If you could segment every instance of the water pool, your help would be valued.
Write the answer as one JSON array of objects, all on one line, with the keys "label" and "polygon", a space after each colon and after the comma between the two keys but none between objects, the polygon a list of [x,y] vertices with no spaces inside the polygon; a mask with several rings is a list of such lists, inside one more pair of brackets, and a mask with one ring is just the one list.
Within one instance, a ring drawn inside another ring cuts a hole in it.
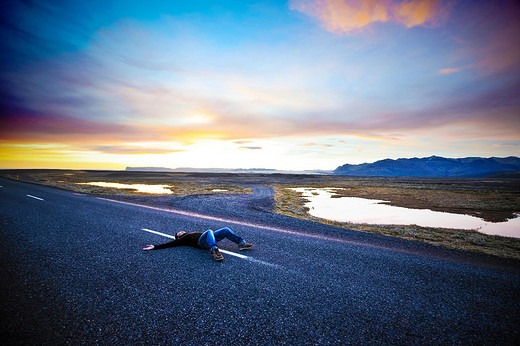
[{"label": "water pool", "polygon": [[137,184],[126,184],[118,183],[96,182],[91,182],[89,183],[77,183],[83,185],[91,185],[95,186],[115,188],[124,189],[128,189],[128,188],[137,190],[139,192],[154,194],[172,194],[173,192],[169,189],[170,185],[159,185]]},{"label": "water pool", "polygon": [[299,192],[309,201],[306,205],[309,209],[309,215],[329,220],[344,222],[387,225],[416,225],[426,227],[466,229],[471,229],[486,234],[520,238],[520,217],[497,223],[489,222],[477,217],[466,215],[434,211],[426,209],[413,209],[382,204],[386,201],[352,197],[331,198],[334,192],[334,188],[293,188],[292,190]]}]

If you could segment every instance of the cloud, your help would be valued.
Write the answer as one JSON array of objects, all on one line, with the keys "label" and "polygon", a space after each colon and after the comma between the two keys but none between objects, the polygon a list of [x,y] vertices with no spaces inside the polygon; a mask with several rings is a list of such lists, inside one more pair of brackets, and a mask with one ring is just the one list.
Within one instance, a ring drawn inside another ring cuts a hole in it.
[{"label": "cloud", "polygon": [[520,61],[520,48],[517,44],[520,36],[520,26],[517,21],[516,27],[511,27],[501,32],[496,36],[494,41],[490,42],[489,50],[482,49],[481,56],[483,58],[477,63],[486,69],[490,73],[502,72],[515,69],[517,73]]},{"label": "cloud", "polygon": [[0,132],[0,139],[11,139],[20,137],[29,139],[45,137],[49,139],[56,139],[62,136],[69,138],[76,136],[86,136],[107,137],[118,134],[127,133],[130,129],[130,125],[86,120],[67,117],[59,115],[40,113],[25,109],[17,109],[14,113],[2,114],[2,126]]},{"label": "cloud", "polygon": [[0,116],[0,141],[39,143],[80,143],[84,144],[115,143],[122,141],[171,141],[177,138],[183,138],[192,132],[181,128],[166,127],[159,124],[122,123],[109,120],[105,121],[93,119],[82,119],[49,113],[37,112],[30,109],[20,108],[6,110],[2,109]]},{"label": "cloud", "polygon": [[505,1],[498,6],[495,2],[485,2],[479,6],[470,7],[467,16],[462,19],[465,24],[464,29],[460,34],[462,38],[458,41],[461,45],[463,53],[472,58],[475,62],[471,67],[478,67],[483,74],[493,74],[507,72],[518,74],[520,65],[520,46],[517,41],[520,36],[520,3],[517,1]]},{"label": "cloud", "polygon": [[379,22],[383,23],[388,21],[398,23],[408,28],[416,26],[436,24],[444,16],[446,12],[440,0],[420,0],[414,1],[408,0],[398,3],[388,0],[380,1],[374,0],[293,0],[289,4],[291,10],[296,10],[309,16],[318,19],[325,28],[329,31],[340,35],[345,34],[356,34],[368,28],[371,24]]},{"label": "cloud", "polygon": [[290,2],[290,8],[319,19],[328,31],[340,34],[357,32],[372,23],[377,22],[386,22],[389,18],[387,8],[384,4],[379,3],[376,1],[352,1],[330,0],[321,1],[307,0],[294,0]]},{"label": "cloud", "polygon": [[253,146],[243,146],[239,147],[239,149],[244,150],[261,150],[262,148],[263,147]]},{"label": "cloud", "polygon": [[443,17],[445,13],[440,0],[408,0],[398,4],[394,4],[391,11],[393,12],[396,21],[408,28],[429,24],[435,24],[439,19]]},{"label": "cloud", "polygon": [[455,73],[460,71],[460,68],[442,68],[444,69],[439,69],[438,72],[440,74],[450,74]]},{"label": "cloud", "polygon": [[502,148],[503,147],[507,148],[510,147],[516,147],[520,145],[520,144],[516,143],[494,143],[496,144],[492,144],[492,147]]},{"label": "cloud", "polygon": [[[468,91],[463,87],[453,90],[452,95],[444,97],[434,106],[422,109],[402,111],[397,113],[382,113],[372,116],[370,122],[363,125],[373,124],[373,130],[382,133],[390,133],[384,130],[385,126],[389,131],[401,131],[407,134],[416,133],[429,133],[441,138],[464,139],[490,139],[513,140],[517,139],[520,132],[520,122],[518,122],[518,114],[520,114],[520,104],[517,97],[520,87],[520,81],[491,91],[481,92]],[[461,128],[465,128],[462,132]]]},{"label": "cloud", "polygon": [[172,153],[186,151],[184,150],[167,150],[158,148],[156,149],[152,149],[140,147],[130,147],[118,145],[110,146],[104,145],[99,146],[95,146],[87,147],[87,149],[104,153],[113,154],[129,154],[133,155],[138,154],[168,154]]},{"label": "cloud", "polygon": [[298,146],[304,146],[308,147],[313,146],[317,146],[325,148],[331,148],[336,146],[329,144],[310,143],[304,143],[306,144],[302,144]]},{"label": "cloud", "polygon": [[[258,110],[248,109],[246,104],[217,98],[205,99],[196,95],[181,95],[179,103],[196,104],[212,115],[213,121],[206,123],[191,123],[181,124],[164,122],[160,119],[146,117],[147,113],[141,113],[144,121],[151,123],[122,122],[106,120],[72,118],[57,114],[37,112],[26,108],[10,109],[1,115],[0,140],[12,142],[16,140],[32,143],[70,143],[90,145],[100,144],[110,146],[122,141],[142,142],[146,141],[192,143],[200,139],[232,140],[244,150],[258,150],[262,147],[249,145],[252,141],[243,138],[260,139],[264,138],[283,137],[347,135],[375,138],[396,139],[395,133],[432,133],[439,129],[466,125],[475,131],[458,135],[467,138],[472,135],[482,138],[501,138],[507,140],[516,138],[520,132],[518,117],[520,109],[517,96],[520,84],[513,84],[485,92],[476,92],[463,87],[454,90],[447,96],[438,97],[435,105],[427,107],[414,107],[407,109],[396,107],[373,107],[367,116],[349,116],[352,111],[348,107],[336,106],[319,111],[311,110],[299,113],[297,117],[286,117],[275,114],[266,114]],[[154,94],[158,89],[136,88],[126,96],[138,97],[142,93]],[[166,94],[160,100],[176,100],[176,89],[162,91]],[[331,145],[308,142],[305,146],[331,147]],[[447,137],[441,131],[438,136]]]},{"label": "cloud", "polygon": [[[482,90],[498,89],[498,83],[473,89],[466,79],[459,89],[446,84],[432,92],[433,97],[423,97],[416,84],[436,88],[415,74],[413,56],[399,50],[400,63],[392,63],[392,57],[382,59],[381,53],[371,57],[368,51],[342,48],[333,36],[323,42],[306,41],[312,48],[294,46],[287,40],[280,44],[237,44],[236,55],[205,40],[195,32],[189,40],[161,34],[149,26],[131,21],[103,29],[91,39],[92,44],[76,54],[63,54],[52,59],[37,61],[17,73],[2,74],[10,83],[0,88],[13,91],[0,97],[0,102],[13,103],[26,107],[1,119],[0,139],[22,138],[33,143],[38,140],[55,143],[104,144],[106,152],[119,153],[139,152],[139,148],[116,148],[119,140],[195,143],[199,139],[233,140],[244,150],[260,150],[254,142],[242,140],[281,137],[348,135],[382,139],[396,139],[393,134],[409,131],[421,133],[458,124],[481,125],[480,137],[518,134],[517,108],[512,101],[518,99],[518,85],[509,90],[497,90],[496,94],[485,95]],[[445,7],[441,1],[377,1],[292,0],[290,7],[320,20],[327,30],[341,34],[354,34],[367,29],[374,23],[398,23],[403,26],[434,25],[443,18]],[[476,32],[487,42],[472,50],[484,66],[514,64],[518,50],[512,45],[518,26],[498,25],[499,15],[492,15],[494,25],[485,22],[481,13],[476,23],[489,29]],[[412,80],[401,85],[393,85],[398,79],[387,72],[402,65],[410,69],[407,73]],[[441,68],[439,74],[455,73],[466,66],[459,61],[443,60],[443,66],[465,66],[460,68]],[[496,40],[496,47],[491,45],[496,26],[506,30],[505,41]],[[306,146],[331,147],[323,144],[306,143]],[[486,47],[493,47],[493,54],[486,55]],[[479,42],[463,36],[463,42]],[[443,83],[450,79],[433,76]],[[391,89],[380,87],[389,84]]]}]

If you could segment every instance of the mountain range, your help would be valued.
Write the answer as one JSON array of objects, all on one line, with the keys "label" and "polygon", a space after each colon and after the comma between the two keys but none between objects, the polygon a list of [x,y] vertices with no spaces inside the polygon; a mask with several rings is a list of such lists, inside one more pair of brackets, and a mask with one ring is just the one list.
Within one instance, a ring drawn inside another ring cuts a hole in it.
[{"label": "mountain range", "polygon": [[384,159],[373,163],[353,164],[345,164],[332,171],[320,170],[294,171],[287,171],[272,169],[257,168],[245,169],[203,168],[192,168],[186,167],[176,168],[154,167],[127,167],[126,171],[178,172],[221,173],[291,174],[327,174],[353,176],[381,176],[426,177],[484,177],[489,176],[520,177],[520,158],[511,156],[503,158],[492,157],[488,158],[477,157],[457,158],[445,158],[437,156],[422,158],[416,158]]},{"label": "mountain range", "polygon": [[254,168],[246,169],[240,168],[236,169],[234,168],[230,169],[224,168],[201,168],[181,167],[177,168],[155,167],[126,167],[126,171],[134,171],[157,172],[171,172],[194,173],[192,172],[201,173],[244,173],[267,174],[332,174],[332,171],[318,170],[294,171],[259,168]]},{"label": "mountain range", "polygon": [[496,175],[513,176],[518,177],[520,173],[520,157],[512,157],[500,158],[495,157],[487,158],[478,157],[458,158],[446,158],[435,156],[423,158],[403,158],[395,160],[389,159],[382,160],[371,163],[358,164],[354,165],[350,164],[346,164],[334,169],[333,174],[338,175],[377,176],[398,176],[421,177],[482,177]]}]

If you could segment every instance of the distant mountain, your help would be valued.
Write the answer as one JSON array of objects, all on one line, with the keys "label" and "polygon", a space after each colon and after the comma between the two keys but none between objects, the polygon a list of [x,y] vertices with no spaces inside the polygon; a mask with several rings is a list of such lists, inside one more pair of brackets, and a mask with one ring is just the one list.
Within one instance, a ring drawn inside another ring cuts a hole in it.
[{"label": "distant mountain", "polygon": [[175,168],[153,167],[126,167],[126,171],[133,171],[156,172],[174,172],[193,173],[191,172],[200,173],[252,173],[275,174],[331,174],[331,171],[312,170],[304,171],[288,171],[272,169],[259,168],[243,169],[241,168],[237,169],[215,168],[195,168],[185,167]]},{"label": "distant mountain", "polygon": [[172,172],[174,171],[170,168],[160,167],[126,167],[126,171],[139,171],[158,172]]},{"label": "distant mountain", "polygon": [[395,160],[389,159],[382,160],[372,163],[367,163],[355,165],[346,164],[335,169],[333,173],[337,175],[378,176],[398,176],[421,177],[481,177],[495,175],[502,175],[516,172],[520,172],[520,157],[514,157],[498,158],[494,157],[488,158],[473,157],[453,159],[434,156],[422,158],[399,159]]}]

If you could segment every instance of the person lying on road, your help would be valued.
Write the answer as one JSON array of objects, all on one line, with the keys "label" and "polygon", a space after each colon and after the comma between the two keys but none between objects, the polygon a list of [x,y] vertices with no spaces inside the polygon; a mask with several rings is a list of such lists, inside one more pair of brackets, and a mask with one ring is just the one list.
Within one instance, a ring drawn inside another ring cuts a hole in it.
[{"label": "person lying on road", "polygon": [[254,244],[248,243],[229,228],[225,227],[216,231],[210,229],[204,232],[189,232],[181,231],[177,232],[173,241],[172,241],[157,245],[147,245],[143,250],[145,251],[161,249],[179,246],[188,246],[205,249],[209,249],[213,259],[220,262],[224,259],[218,248],[217,243],[225,238],[226,238],[237,244],[239,250],[244,250],[251,249]]}]

